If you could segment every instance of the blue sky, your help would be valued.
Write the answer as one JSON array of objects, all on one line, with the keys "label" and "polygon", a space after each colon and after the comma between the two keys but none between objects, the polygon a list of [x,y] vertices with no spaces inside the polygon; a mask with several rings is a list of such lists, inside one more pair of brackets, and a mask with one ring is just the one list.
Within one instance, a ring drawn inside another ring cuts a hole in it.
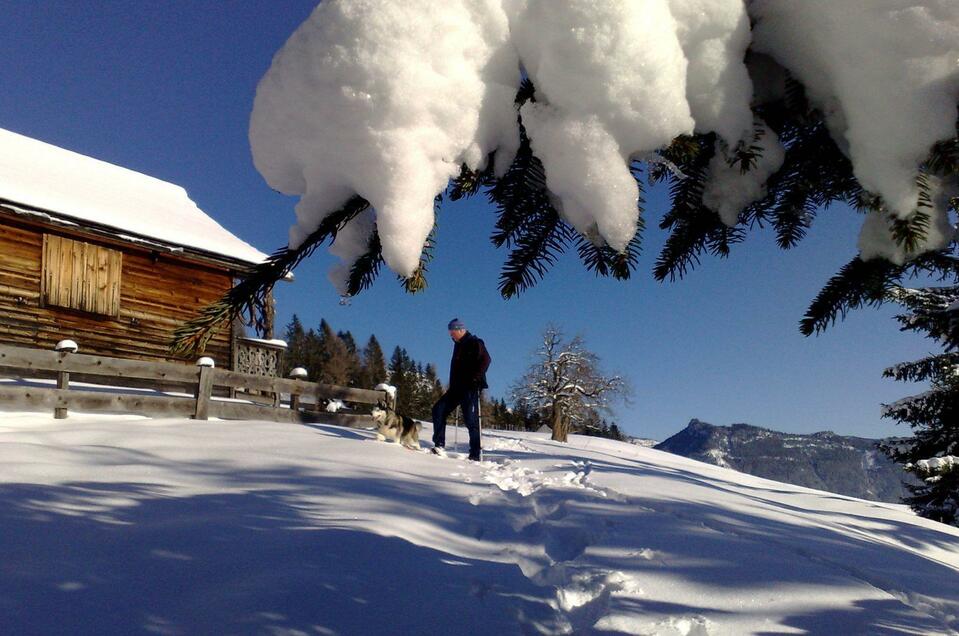
[{"label": "blue sky", "polygon": [[[551,322],[570,334],[582,334],[608,371],[626,374],[634,389],[630,405],[619,407],[615,418],[630,434],[665,439],[694,417],[717,424],[741,422],[792,432],[828,431],[870,437],[909,432],[879,418],[880,406],[919,389],[881,378],[885,366],[927,354],[933,345],[914,335],[898,333],[891,308],[859,311],[821,337],[803,338],[796,327],[807,305],[828,277],[853,256],[860,217],[846,209],[823,211],[804,244],[788,253],[777,250],[771,232],[756,232],[725,261],[708,257],[686,280],[660,284],[649,273],[665,236],[656,227],[665,202],[663,191],[654,191],[649,197],[643,255],[633,281],[600,280],[583,269],[573,251],[537,287],[516,299],[504,302],[496,292],[498,272],[506,253],[489,244],[494,212],[481,197],[442,208],[429,290],[416,296],[404,294],[389,271],[366,293],[343,306],[325,275],[333,259],[320,252],[296,271],[296,283],[277,286],[279,324],[286,324],[294,312],[310,327],[324,318],[337,330],[348,330],[362,343],[374,332],[388,353],[400,344],[416,359],[446,368],[451,347],[444,325],[457,315],[486,341],[494,360],[490,373],[491,395],[505,396],[510,385],[521,375],[544,327]],[[204,210],[237,235],[267,252],[285,243],[295,201],[271,191],[253,167],[246,133],[255,87],[274,54],[315,5],[306,1],[217,3],[201,1],[75,3],[14,0],[5,4],[0,36],[0,126],[181,185]]]}]

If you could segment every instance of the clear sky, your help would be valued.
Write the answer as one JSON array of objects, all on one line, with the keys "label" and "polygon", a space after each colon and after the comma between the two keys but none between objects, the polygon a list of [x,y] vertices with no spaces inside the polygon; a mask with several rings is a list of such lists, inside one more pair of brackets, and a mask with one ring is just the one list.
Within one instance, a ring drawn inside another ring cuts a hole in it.
[{"label": "clear sky", "polygon": [[[428,291],[415,296],[405,294],[387,270],[373,288],[343,306],[325,275],[333,259],[320,251],[296,271],[296,283],[278,285],[278,323],[284,326],[295,312],[309,328],[324,318],[337,330],[350,330],[359,343],[376,334],[388,356],[396,344],[405,347],[414,359],[447,368],[451,345],[444,326],[455,315],[486,341],[494,361],[490,373],[491,395],[501,397],[522,373],[544,327],[551,322],[570,334],[582,334],[610,372],[626,374],[634,390],[630,405],[618,407],[615,419],[630,434],[663,439],[683,428],[692,416],[718,425],[742,422],[790,432],[828,431],[870,437],[909,433],[880,418],[880,406],[920,389],[881,378],[883,367],[932,352],[932,343],[897,330],[893,308],[859,311],[821,337],[803,338],[796,327],[807,305],[828,277],[853,256],[860,217],[846,209],[823,211],[803,245],[791,252],[778,251],[771,232],[756,232],[725,261],[709,257],[686,280],[660,284],[649,273],[665,236],[656,227],[665,205],[664,191],[654,191],[648,198],[643,255],[634,279],[627,282],[598,279],[583,269],[574,251],[567,255],[536,288],[508,302],[497,295],[498,272],[506,253],[493,248],[488,239],[494,220],[493,210],[481,197],[442,208]],[[246,131],[256,85],[277,49],[312,10],[314,2],[299,0],[92,2],[6,1],[0,31],[0,127],[179,184],[209,214],[234,233],[268,253],[285,243],[295,201],[271,191],[252,165]]]}]

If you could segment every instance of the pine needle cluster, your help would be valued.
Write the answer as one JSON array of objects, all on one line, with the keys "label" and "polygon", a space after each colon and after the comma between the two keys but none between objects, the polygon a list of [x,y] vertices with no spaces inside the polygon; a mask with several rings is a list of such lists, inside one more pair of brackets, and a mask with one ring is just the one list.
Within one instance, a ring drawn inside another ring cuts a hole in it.
[{"label": "pine needle cluster", "polygon": [[199,316],[183,324],[175,330],[170,350],[173,355],[182,356],[193,355],[202,352],[208,342],[220,329],[246,314],[256,329],[261,333],[270,295],[275,284],[290,273],[304,259],[310,256],[316,248],[328,239],[332,242],[346,224],[369,207],[369,202],[358,196],[353,196],[342,207],[325,217],[318,228],[296,249],[284,247],[274,252],[267,260],[253,268],[245,278],[233,287],[218,301],[204,308]]}]

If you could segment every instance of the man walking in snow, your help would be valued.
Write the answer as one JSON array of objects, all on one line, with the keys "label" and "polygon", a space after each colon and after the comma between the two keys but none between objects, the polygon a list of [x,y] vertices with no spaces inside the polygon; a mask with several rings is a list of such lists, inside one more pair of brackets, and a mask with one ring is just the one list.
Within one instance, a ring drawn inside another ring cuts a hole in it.
[{"label": "man walking in snow", "polygon": [[469,433],[469,459],[475,461],[481,460],[481,444],[479,424],[479,402],[481,391],[487,387],[486,373],[491,361],[483,340],[468,332],[464,323],[456,317],[448,323],[449,334],[454,343],[450,369],[449,384],[447,390],[432,408],[434,454],[443,454],[445,445],[446,420],[458,405],[462,410],[465,425]]}]

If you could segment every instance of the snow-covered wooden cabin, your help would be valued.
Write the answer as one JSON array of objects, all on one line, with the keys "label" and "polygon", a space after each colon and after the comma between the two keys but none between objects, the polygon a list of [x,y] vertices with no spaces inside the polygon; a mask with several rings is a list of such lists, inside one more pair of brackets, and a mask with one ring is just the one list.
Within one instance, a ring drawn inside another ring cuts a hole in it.
[{"label": "snow-covered wooden cabin", "polygon": [[[78,342],[83,353],[142,359],[170,359],[167,351],[174,328],[227,291],[236,277],[267,256],[236,237],[198,208],[182,187],[115,165],[0,129],[0,343],[49,349],[66,337]],[[222,330],[205,350],[221,367],[231,367],[235,353],[230,330]]]}]

